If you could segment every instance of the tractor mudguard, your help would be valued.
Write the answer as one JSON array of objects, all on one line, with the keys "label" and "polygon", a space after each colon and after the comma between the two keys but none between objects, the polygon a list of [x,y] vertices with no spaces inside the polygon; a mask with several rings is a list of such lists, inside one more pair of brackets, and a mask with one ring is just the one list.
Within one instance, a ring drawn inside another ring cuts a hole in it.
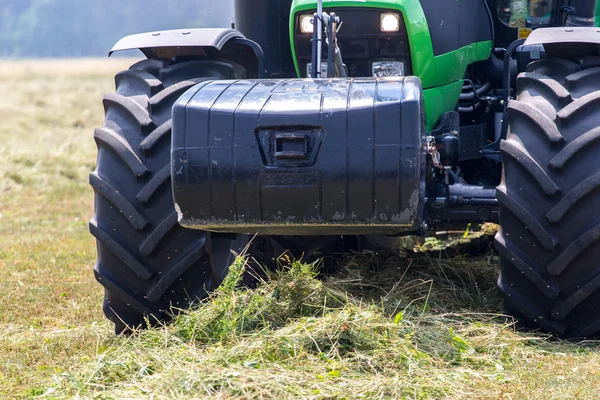
[{"label": "tractor mudguard", "polygon": [[549,28],[540,28],[533,31],[527,38],[524,45],[551,44],[582,43],[595,44],[600,44],[600,32],[597,27],[551,27]]},{"label": "tractor mudguard", "polygon": [[418,231],[421,226],[424,205],[425,121],[421,81],[416,76],[400,78],[251,80],[202,82],[187,92],[173,106],[172,147],[172,182],[179,223],[185,227],[219,232],[300,235],[390,234]]},{"label": "tractor mudguard", "polygon": [[115,44],[109,53],[109,58],[114,52],[128,50],[140,50],[148,59],[169,59],[179,56],[210,56],[217,57],[234,62],[243,66],[248,72],[248,77],[255,78],[260,78],[264,76],[264,52],[258,44],[248,39],[236,29],[216,28],[202,28],[200,29],[184,29],[150,32],[127,36]]}]

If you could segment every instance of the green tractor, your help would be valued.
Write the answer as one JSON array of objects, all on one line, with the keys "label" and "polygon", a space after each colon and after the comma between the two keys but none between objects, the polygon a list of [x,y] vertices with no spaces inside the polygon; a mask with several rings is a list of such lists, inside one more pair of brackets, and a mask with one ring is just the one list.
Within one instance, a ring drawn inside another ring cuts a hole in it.
[{"label": "green tractor", "polygon": [[104,312],[119,332],[144,324],[144,320],[168,320],[171,307],[184,308],[220,285],[237,251],[267,259],[288,248],[296,257],[310,248],[325,254],[329,249],[359,248],[401,235],[424,235],[441,227],[498,221],[501,228],[494,241],[502,262],[498,285],[508,313],[529,324],[564,337],[590,337],[600,330],[600,218],[600,31],[596,26],[597,0],[235,0],[235,25],[230,29],[196,29],[153,32],[125,37],[110,52],[139,48],[147,58],[116,75],[116,93],[104,96],[106,123],[93,134],[98,147],[97,169],[89,177],[95,192],[95,215],[89,227],[97,242],[96,278],[105,288]]}]

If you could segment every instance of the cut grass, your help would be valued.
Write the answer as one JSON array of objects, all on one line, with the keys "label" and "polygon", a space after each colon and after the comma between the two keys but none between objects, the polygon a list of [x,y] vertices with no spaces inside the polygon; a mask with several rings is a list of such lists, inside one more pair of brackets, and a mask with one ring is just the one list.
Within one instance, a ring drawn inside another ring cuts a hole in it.
[{"label": "cut grass", "polygon": [[244,264],[240,258],[226,284],[208,301],[178,317],[175,323],[126,337],[115,337],[101,312],[102,288],[94,280],[92,272],[96,246],[86,227],[92,212],[92,195],[86,177],[93,168],[96,154],[91,131],[102,123],[101,94],[113,89],[112,75],[132,61],[57,61],[4,63],[0,67],[0,89],[5,95],[0,100],[0,180],[0,398],[279,398],[417,398],[538,399],[596,398],[600,380],[600,350],[595,342],[568,343],[541,334],[517,330],[510,318],[503,316],[495,287],[497,259],[491,251],[484,258],[444,257],[445,245],[431,241],[425,245],[437,251],[429,254],[396,253],[392,252],[349,254],[337,274],[316,280],[313,266],[282,260],[285,269],[254,292],[236,288],[235,283]]},{"label": "cut grass", "polygon": [[[484,311],[497,309],[497,298],[487,299],[481,295],[492,291],[489,282],[481,281],[483,292],[468,290],[460,294],[454,292],[468,275],[461,274],[464,265],[430,260],[426,257],[418,257],[424,264],[412,271],[396,261],[378,272],[390,278],[385,280],[355,279],[339,276],[323,281],[317,280],[314,266],[294,262],[256,290],[237,289],[235,284],[241,277],[243,262],[238,260],[223,286],[206,302],[178,316],[174,323],[113,341],[98,358],[75,373],[63,374],[56,384],[45,392],[47,397],[68,398],[75,396],[109,398],[272,398],[501,398],[583,398],[595,397],[598,376],[590,381],[579,380],[579,372],[593,373],[598,364],[595,345],[561,343],[544,336],[517,332],[510,318]],[[493,266],[479,265],[478,274],[493,275]],[[357,284],[371,287],[380,296],[358,290]],[[360,268],[350,267],[345,271],[355,277]],[[480,309],[478,313],[460,311],[462,307]],[[388,286],[399,272],[405,277]],[[554,370],[557,364],[571,369]]]},{"label": "cut grass", "polygon": [[103,115],[101,100],[103,92],[113,90],[112,74],[128,65],[132,60],[121,60],[109,62],[97,60],[65,61],[5,62],[0,66],[0,92],[4,94],[0,100],[0,260],[0,398],[23,397],[52,382],[53,375],[75,367],[86,358],[93,360],[98,341],[105,340],[111,328],[104,320],[99,306],[103,290],[95,284],[91,270],[95,256],[95,245],[88,232],[87,223],[92,214],[92,200],[86,177],[95,164],[95,150],[91,131],[102,123]]}]

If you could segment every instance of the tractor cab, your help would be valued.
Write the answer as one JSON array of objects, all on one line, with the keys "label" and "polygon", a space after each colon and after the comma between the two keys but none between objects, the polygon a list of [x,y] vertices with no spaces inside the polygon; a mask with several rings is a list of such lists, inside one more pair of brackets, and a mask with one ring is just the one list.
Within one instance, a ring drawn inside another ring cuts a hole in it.
[{"label": "tractor cab", "polygon": [[499,0],[497,3],[498,16],[501,22],[511,28],[535,28],[551,26],[553,14],[556,14],[555,4],[558,0]]}]

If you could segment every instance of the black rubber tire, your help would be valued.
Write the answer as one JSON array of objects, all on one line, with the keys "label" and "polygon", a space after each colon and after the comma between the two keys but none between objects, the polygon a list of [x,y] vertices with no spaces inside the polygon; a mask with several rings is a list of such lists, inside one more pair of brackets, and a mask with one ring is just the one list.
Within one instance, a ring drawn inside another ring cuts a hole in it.
[{"label": "black rubber tire", "polygon": [[239,252],[249,243],[249,237],[245,235],[213,235],[200,231],[183,229],[178,225],[170,181],[171,109],[173,104],[187,89],[204,80],[235,78],[242,77],[244,72],[239,66],[216,60],[198,60],[174,63],[169,60],[143,60],[116,75],[116,93],[106,95],[103,101],[106,117],[102,128],[95,130],[94,136],[98,149],[97,168],[90,176],[90,183],[95,191],[95,215],[90,223],[90,231],[97,240],[98,259],[95,268],[95,277],[105,288],[103,311],[114,324],[117,333],[158,321],[167,321],[172,313],[171,308],[187,308],[191,302],[206,296],[207,292],[216,288],[225,276],[234,258],[230,249]]},{"label": "black rubber tire", "polygon": [[497,250],[501,257],[501,272],[498,283],[507,310],[526,324],[530,324],[563,337],[574,338],[596,336],[600,330],[600,171],[600,111],[600,68],[581,69],[576,62],[560,59],[534,62],[517,79],[517,99],[508,104],[510,128],[507,139],[501,143],[504,166],[502,182],[497,191],[500,208],[500,229],[495,240]]}]

